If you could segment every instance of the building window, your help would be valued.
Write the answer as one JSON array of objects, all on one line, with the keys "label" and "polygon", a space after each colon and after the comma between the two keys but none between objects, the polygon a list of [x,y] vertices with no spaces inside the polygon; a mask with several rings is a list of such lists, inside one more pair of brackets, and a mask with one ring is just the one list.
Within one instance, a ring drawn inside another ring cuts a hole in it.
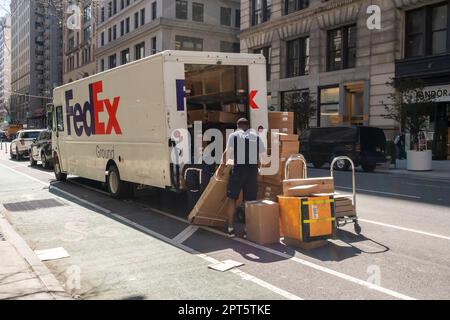
[{"label": "building window", "polygon": [[175,46],[176,50],[199,51],[203,51],[203,39],[181,36],[176,36],[176,42]]},{"label": "building window", "polygon": [[126,64],[130,62],[130,51],[128,47],[127,49],[126,49],[122,51],[121,52],[121,65],[122,65]]},{"label": "building window", "polygon": [[73,38],[69,38],[68,43],[68,49],[69,51],[74,49],[75,45],[74,38],[72,37]]},{"label": "building window", "polygon": [[240,28],[241,26],[241,10],[236,10],[235,13],[235,26],[236,28]]},{"label": "building window", "polygon": [[196,22],[204,22],[204,4],[198,3],[193,2],[192,7],[192,20]]},{"label": "building window", "polygon": [[136,30],[139,26],[139,12],[136,12],[134,15],[134,27]]},{"label": "building window", "polygon": [[309,0],[285,0],[285,13],[286,15],[297,11],[302,10],[308,7],[309,5]]},{"label": "building window", "polygon": [[254,50],[254,53],[258,54],[262,54],[265,57],[266,61],[266,75],[267,81],[270,81],[271,79],[271,48],[269,45],[268,47],[264,47],[259,49]]},{"label": "building window", "polygon": [[141,9],[140,13],[141,25],[142,27],[145,23],[145,8],[144,8],[142,9]]},{"label": "building window", "polygon": [[108,42],[111,42],[112,40],[112,30],[110,27],[108,30]]},{"label": "building window", "polygon": [[235,43],[231,42],[221,41],[220,44],[220,52],[237,53],[241,52],[240,51],[240,43]]},{"label": "building window", "polygon": [[113,27],[113,40],[116,40],[117,36],[117,27],[115,24]]},{"label": "building window", "polygon": [[105,63],[104,59],[101,59],[100,64],[100,71],[104,71],[105,69]]},{"label": "building window", "polygon": [[128,33],[130,32],[130,18],[128,18],[130,17],[126,18],[125,23],[125,32]]},{"label": "building window", "polygon": [[85,42],[89,41],[91,38],[92,32],[92,28],[90,24],[89,26],[88,26],[84,28],[84,32],[83,37]]},{"label": "building window", "polygon": [[114,0],[113,3],[113,14],[116,14],[117,12],[117,0]]},{"label": "building window", "polygon": [[439,4],[437,5],[428,6],[406,12],[405,41],[405,57],[408,58],[444,53],[447,48],[447,33],[449,29],[448,12],[448,4]]},{"label": "building window", "polygon": [[143,41],[135,46],[135,60],[138,60],[144,57],[145,55],[145,44]]},{"label": "building window", "polygon": [[125,5],[125,0],[121,0],[121,4],[120,8],[121,10],[124,9]]},{"label": "building window", "polygon": [[309,74],[309,37],[305,37],[286,42],[286,57],[287,55],[286,64],[286,78],[301,76]]},{"label": "building window", "polygon": [[92,8],[91,4],[90,4],[85,7],[84,6],[83,15],[84,23],[86,23],[90,21],[92,17]]},{"label": "building window", "polygon": [[104,22],[105,20],[105,9],[103,6],[101,9],[101,22]]},{"label": "building window", "polygon": [[109,66],[110,70],[111,68],[115,68],[117,65],[117,61],[116,54],[112,54],[114,55],[109,56]]},{"label": "building window", "polygon": [[333,87],[321,88],[319,96],[320,105],[319,110],[320,115],[317,126],[323,127],[336,126],[340,125],[339,102],[340,94],[340,90],[338,86]]},{"label": "building window", "polygon": [[340,69],[354,68],[356,64],[356,25],[351,25],[328,31],[327,36],[327,71],[342,70]]},{"label": "building window", "polygon": [[103,31],[101,34],[101,46],[104,46],[105,44],[105,35]]},{"label": "building window", "polygon": [[112,2],[109,2],[108,5],[108,17],[110,18],[112,15]]},{"label": "building window", "polygon": [[155,37],[154,36],[151,40],[151,54],[153,54],[157,53],[157,38]]},{"label": "building window", "polygon": [[252,0],[252,25],[257,25],[266,21],[270,20],[272,3],[272,0]]},{"label": "building window", "polygon": [[227,26],[231,26],[231,8],[227,8],[221,7],[220,10],[220,17],[221,25]]},{"label": "building window", "polygon": [[188,16],[188,2],[184,0],[176,0],[176,18],[178,19],[182,19],[187,20]]},{"label": "building window", "polygon": [[151,6],[152,14],[152,20],[155,20],[157,17],[157,2],[155,1],[151,3],[153,4]]},{"label": "building window", "polygon": [[125,22],[123,19],[120,23],[120,35],[123,36],[125,32]]}]

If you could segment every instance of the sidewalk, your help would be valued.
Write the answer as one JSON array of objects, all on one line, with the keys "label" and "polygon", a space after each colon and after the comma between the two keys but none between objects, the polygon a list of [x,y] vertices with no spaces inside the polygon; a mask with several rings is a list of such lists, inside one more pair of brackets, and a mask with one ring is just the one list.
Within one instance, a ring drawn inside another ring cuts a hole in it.
[{"label": "sidewalk", "polygon": [[26,243],[15,231],[4,217],[0,214],[0,300],[9,299],[57,300],[62,299],[70,299],[54,276],[50,272],[46,266],[42,263],[31,249]]},{"label": "sidewalk", "polygon": [[432,179],[445,180],[450,180],[450,160],[434,161],[433,160],[432,165],[433,171],[408,171],[406,168],[406,160],[397,160],[396,168],[392,165],[390,169],[384,168],[377,168],[376,172],[381,172],[396,175],[402,175],[414,178]]}]

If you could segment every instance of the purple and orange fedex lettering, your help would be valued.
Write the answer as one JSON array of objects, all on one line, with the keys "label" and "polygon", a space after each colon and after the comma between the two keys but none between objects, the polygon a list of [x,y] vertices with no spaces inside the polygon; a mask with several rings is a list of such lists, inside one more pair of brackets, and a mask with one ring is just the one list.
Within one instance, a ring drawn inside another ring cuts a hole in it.
[{"label": "purple and orange fedex lettering", "polygon": [[[120,101],[120,97],[115,97],[112,101],[108,99],[99,99],[98,95],[103,92],[103,82],[101,81],[89,84],[89,100],[84,103],[82,108],[80,103],[71,104],[71,100],[73,100],[73,90],[69,90],[65,92],[66,109],[67,119],[67,125],[68,135],[72,135],[72,127],[71,118],[73,118],[73,127],[76,135],[81,136],[85,132],[87,136],[96,135],[110,135],[114,129],[116,135],[121,135],[122,131],[116,116]],[[105,112],[105,108],[109,118],[107,124],[99,121],[99,114]]]}]

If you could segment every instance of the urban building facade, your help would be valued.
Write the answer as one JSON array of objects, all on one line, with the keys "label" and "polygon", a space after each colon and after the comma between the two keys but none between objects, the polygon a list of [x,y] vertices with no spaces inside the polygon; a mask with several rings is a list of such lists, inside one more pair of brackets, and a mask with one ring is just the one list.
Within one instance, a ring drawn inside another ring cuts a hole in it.
[{"label": "urban building facade", "polygon": [[11,85],[12,89],[11,100],[11,117],[12,121],[25,124],[29,127],[44,127],[46,123],[46,105],[51,102],[53,88],[62,83],[62,41],[61,16],[43,1],[11,0],[11,14],[12,26],[11,31],[12,45],[12,66]]},{"label": "urban building facade", "polygon": [[395,73],[396,79],[421,79],[424,83],[423,94],[432,97],[433,106],[429,108],[427,130],[427,145],[433,152],[433,158],[439,160],[450,159],[450,4],[450,0],[430,1],[423,1],[403,0],[405,1],[394,1],[401,12],[402,27],[401,25],[403,49],[400,54],[400,58],[395,62]]},{"label": "urban building facade", "polygon": [[0,123],[4,122],[9,112],[9,103],[11,88],[10,77],[11,79],[11,50],[10,52],[11,44],[11,19],[10,14],[0,18]]},{"label": "urban building facade", "polygon": [[143,0],[139,1],[131,0],[107,0],[98,8],[97,19],[97,47],[95,55],[97,63],[97,70],[100,71],[112,68],[164,50],[174,49],[181,50],[216,51],[229,52],[239,52],[239,43],[238,36],[240,25],[240,1],[234,0]]},{"label": "urban building facade", "polygon": [[[390,104],[389,94],[395,89],[385,84],[394,80],[408,78],[425,79],[425,94],[436,94],[434,110],[430,110],[427,134],[429,146],[433,148],[434,159],[445,159],[450,157],[450,132],[449,128],[450,102],[450,0],[374,0],[242,0],[241,5],[241,52],[259,52],[267,56],[269,101],[273,109],[286,109],[291,100],[308,93],[317,103],[317,113],[311,122],[311,126],[367,125],[384,128],[388,139],[403,129],[400,124],[386,118],[385,104]],[[376,25],[378,17],[380,24],[379,29]]]},{"label": "urban building facade", "polygon": [[79,9],[80,15],[75,17],[80,21],[73,21],[74,25],[63,23],[63,68],[64,72],[63,77],[63,82],[68,83],[91,75],[96,73],[96,66],[94,54],[96,43],[96,23],[95,14],[98,1],[86,0],[77,0],[79,1],[66,2],[64,12],[68,12],[68,5],[76,5]]},{"label": "urban building facade", "polygon": [[[309,93],[317,103],[317,115],[310,123],[314,126],[360,125],[378,126],[384,128],[388,134],[393,134],[396,124],[384,117],[383,101],[386,101],[391,90],[385,83],[395,77],[395,61],[401,54],[401,35],[398,21],[401,17],[394,1],[342,0],[242,0],[241,5],[241,52],[261,52],[267,57],[268,75],[268,88],[270,104],[274,109],[285,109],[291,97]],[[367,8],[371,5],[377,5],[381,10],[381,28],[371,30],[367,25],[368,15]]]}]

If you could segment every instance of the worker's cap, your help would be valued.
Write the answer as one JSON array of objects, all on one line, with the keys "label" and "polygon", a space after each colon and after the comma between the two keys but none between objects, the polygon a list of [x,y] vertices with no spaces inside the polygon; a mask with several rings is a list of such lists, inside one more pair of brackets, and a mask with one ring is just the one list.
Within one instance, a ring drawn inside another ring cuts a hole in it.
[{"label": "worker's cap", "polygon": [[240,118],[237,122],[237,125],[242,124],[249,124],[249,123],[248,119],[244,118]]}]

